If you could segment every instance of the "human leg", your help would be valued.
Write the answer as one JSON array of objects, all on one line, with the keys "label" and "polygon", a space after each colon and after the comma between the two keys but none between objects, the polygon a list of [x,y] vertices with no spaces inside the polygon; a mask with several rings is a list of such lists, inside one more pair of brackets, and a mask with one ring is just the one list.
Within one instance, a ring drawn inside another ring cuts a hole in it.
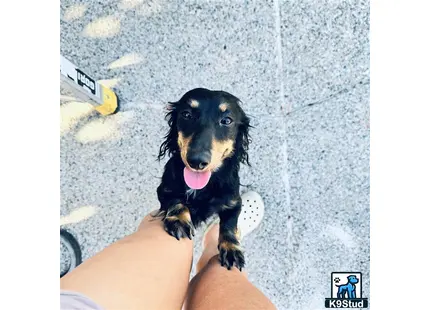
[{"label": "human leg", "polygon": [[[230,310],[239,310],[243,309],[250,310],[266,310],[277,309],[264,294],[248,280],[245,270],[241,272],[235,267],[229,270],[220,265],[217,246],[219,234],[219,225],[215,223],[206,234],[204,240],[204,250],[197,264],[197,274],[190,283],[185,304],[185,310]],[[242,196],[243,204],[242,212],[239,219],[239,228],[242,233],[242,237],[250,232],[258,226],[264,212],[264,205],[260,196],[255,193],[251,192]]]},{"label": "human leg", "polygon": [[61,279],[60,284],[62,290],[80,293],[91,299],[106,310],[113,309],[145,309],[149,310],[156,309],[181,309],[188,285],[192,259],[192,241],[187,238],[183,238],[179,241],[167,234],[160,219],[154,219],[151,215],[147,215],[137,231],[109,246],[91,258],[85,261],[79,266]]}]

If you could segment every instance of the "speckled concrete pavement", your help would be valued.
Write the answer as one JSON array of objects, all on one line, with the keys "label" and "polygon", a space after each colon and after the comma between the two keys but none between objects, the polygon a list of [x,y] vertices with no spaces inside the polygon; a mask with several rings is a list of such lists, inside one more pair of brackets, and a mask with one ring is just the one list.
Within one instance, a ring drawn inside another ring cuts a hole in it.
[{"label": "speckled concrete pavement", "polygon": [[[61,101],[61,224],[79,238],[85,260],[116,240],[133,231],[144,215],[158,206],[156,192],[163,165],[155,159],[166,128],[163,109],[166,102],[178,99],[186,91],[195,87],[226,90],[241,98],[253,124],[250,156],[253,167],[242,169],[242,191],[257,190],[263,197],[266,207],[265,217],[260,227],[244,241],[250,279],[281,309],[324,309],[324,299],[330,296],[330,273],[334,271],[361,271],[363,275],[363,294],[368,297],[369,285],[369,2],[364,0],[244,1],[157,0],[153,1],[132,0],[108,1],[61,0],[61,53],[90,74],[115,89],[122,101],[120,113],[104,118],[92,111],[89,105],[75,102],[64,95]],[[201,229],[196,241],[195,256],[200,253]]]}]

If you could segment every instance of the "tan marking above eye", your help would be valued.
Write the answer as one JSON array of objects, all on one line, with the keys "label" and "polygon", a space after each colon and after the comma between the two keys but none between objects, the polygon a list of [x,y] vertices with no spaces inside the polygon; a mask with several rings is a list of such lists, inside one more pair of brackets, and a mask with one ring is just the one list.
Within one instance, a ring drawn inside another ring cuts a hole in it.
[{"label": "tan marking above eye", "polygon": [[219,108],[221,112],[225,112],[226,111],[228,106],[227,105],[226,103],[223,103],[219,105]]},{"label": "tan marking above eye", "polygon": [[197,101],[198,100],[192,99],[189,101],[189,105],[193,108],[197,108],[199,106],[199,102]]}]

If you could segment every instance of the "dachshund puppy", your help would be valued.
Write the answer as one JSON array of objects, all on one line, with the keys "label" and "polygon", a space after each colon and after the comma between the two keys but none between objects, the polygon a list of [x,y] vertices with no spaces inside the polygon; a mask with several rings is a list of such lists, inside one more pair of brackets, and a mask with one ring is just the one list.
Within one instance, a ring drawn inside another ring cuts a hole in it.
[{"label": "dachshund puppy", "polygon": [[178,239],[186,237],[192,239],[196,228],[214,214],[218,214],[220,222],[219,241],[218,246],[221,265],[231,269],[234,265],[241,271],[245,264],[244,255],[240,246],[237,224],[242,205],[239,189],[240,184],[239,175],[240,164],[250,165],[248,155],[250,121],[240,106],[240,100],[234,96],[224,91],[214,91],[202,88],[196,88],[185,93],[179,101],[169,103],[168,112],[166,116],[170,128],[160,148],[158,159],[161,160],[166,154],[170,157],[164,168],[162,179],[157,191],[160,207],[157,216],[162,218],[166,232]]}]

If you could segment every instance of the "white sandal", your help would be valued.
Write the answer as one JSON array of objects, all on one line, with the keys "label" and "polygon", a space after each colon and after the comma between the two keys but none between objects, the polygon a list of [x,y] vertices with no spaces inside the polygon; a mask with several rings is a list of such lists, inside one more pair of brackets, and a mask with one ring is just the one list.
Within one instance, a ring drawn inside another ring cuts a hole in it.
[{"label": "white sandal", "polygon": [[[241,212],[238,219],[238,228],[240,235],[240,241],[247,235],[257,228],[261,222],[264,216],[264,203],[262,198],[258,193],[253,191],[245,192],[241,197],[242,201],[242,207]],[[202,240],[205,240],[206,233],[211,229],[213,225],[219,224],[219,218],[217,217],[206,229]]]},{"label": "white sandal", "polygon": [[238,228],[240,232],[241,240],[247,235],[257,228],[261,222],[264,216],[264,211],[265,211],[263,199],[261,197],[258,193],[253,191],[250,191],[245,193],[241,196],[242,200],[242,209],[238,221]]}]

